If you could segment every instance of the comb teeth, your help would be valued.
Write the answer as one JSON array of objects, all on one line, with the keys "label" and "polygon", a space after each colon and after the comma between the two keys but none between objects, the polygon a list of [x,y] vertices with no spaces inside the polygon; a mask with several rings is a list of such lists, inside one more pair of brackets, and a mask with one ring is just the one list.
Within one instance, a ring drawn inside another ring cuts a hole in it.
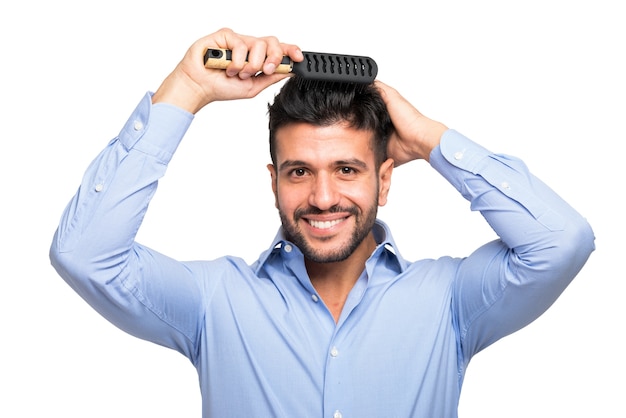
[{"label": "comb teeth", "polygon": [[337,80],[327,81],[303,78],[302,76],[297,75],[293,78],[296,83],[299,90],[317,90],[322,92],[329,91],[336,91],[345,93],[354,92],[358,93],[363,92],[370,83],[338,82]]}]

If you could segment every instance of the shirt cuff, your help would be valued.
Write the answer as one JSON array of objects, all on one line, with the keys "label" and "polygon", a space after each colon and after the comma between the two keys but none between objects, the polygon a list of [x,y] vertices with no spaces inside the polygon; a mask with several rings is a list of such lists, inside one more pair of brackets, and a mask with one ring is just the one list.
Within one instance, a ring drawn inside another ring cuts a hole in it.
[{"label": "shirt cuff", "polygon": [[439,146],[434,149],[431,153],[430,158],[431,165],[440,172],[447,164],[451,164],[457,167],[475,174],[479,172],[482,165],[484,165],[484,160],[491,152],[454,130],[450,129],[445,132],[442,137]]},{"label": "shirt cuff", "polygon": [[119,140],[127,150],[133,149],[153,156],[164,163],[168,164],[194,118],[193,114],[173,105],[162,103],[152,104],[152,93],[147,92],[135,109],[119,134]]}]

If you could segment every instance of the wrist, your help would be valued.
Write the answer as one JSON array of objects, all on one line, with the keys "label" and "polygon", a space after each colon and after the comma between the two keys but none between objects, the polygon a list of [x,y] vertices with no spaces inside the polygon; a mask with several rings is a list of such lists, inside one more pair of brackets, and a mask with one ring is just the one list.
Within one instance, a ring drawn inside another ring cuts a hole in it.
[{"label": "wrist", "polygon": [[189,85],[193,83],[186,79],[175,72],[168,76],[154,94],[152,98],[152,103],[166,103],[180,108],[194,114],[207,104],[207,100],[203,97],[202,93],[198,92],[197,86]]},{"label": "wrist", "polygon": [[448,130],[447,126],[439,122],[424,117],[425,123],[422,124],[420,131],[418,135],[419,139],[417,142],[420,146],[418,152],[421,158],[429,162],[430,155],[433,149],[434,149],[440,144],[443,134]]}]

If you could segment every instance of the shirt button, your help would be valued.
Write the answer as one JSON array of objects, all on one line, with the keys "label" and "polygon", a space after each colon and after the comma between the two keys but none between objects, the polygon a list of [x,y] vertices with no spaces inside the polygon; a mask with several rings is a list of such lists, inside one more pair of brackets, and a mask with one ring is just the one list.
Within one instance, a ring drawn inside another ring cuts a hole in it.
[{"label": "shirt button", "polygon": [[313,301],[317,303],[319,300],[318,296],[316,294],[312,294],[311,297]]},{"label": "shirt button", "polygon": [[459,151],[454,154],[454,159],[457,160],[461,160],[463,158],[464,154],[462,151]]},{"label": "shirt button", "polygon": [[336,410],[333,415],[333,418],[342,418],[342,413],[338,410]]},{"label": "shirt button", "polygon": [[103,184],[97,184],[95,187],[95,191],[97,192],[101,192],[102,191],[104,187]]},{"label": "shirt button", "polygon": [[508,189],[507,190],[511,188],[508,182],[507,183],[506,181],[501,183],[501,187],[504,189]]},{"label": "shirt button", "polygon": [[330,352],[331,357],[337,357],[339,354],[339,352],[337,348],[336,347],[332,347],[332,348]]},{"label": "shirt button", "polygon": [[285,252],[290,253],[292,250],[292,246],[290,244],[286,244],[284,247]]},{"label": "shirt button", "polygon": [[135,121],[133,126],[135,131],[139,131],[142,130],[144,125],[143,124],[141,121]]}]

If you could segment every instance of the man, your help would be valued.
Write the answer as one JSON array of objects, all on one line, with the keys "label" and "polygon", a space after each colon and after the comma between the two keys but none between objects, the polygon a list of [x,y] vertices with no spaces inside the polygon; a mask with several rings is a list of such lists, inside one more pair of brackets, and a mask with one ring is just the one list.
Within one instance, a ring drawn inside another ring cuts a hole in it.
[{"label": "man", "polygon": [[[180,262],[133,241],[156,186],[195,113],[211,102],[253,97],[286,76],[273,73],[284,54],[296,61],[304,59],[298,47],[271,38],[254,38],[223,29],[196,42],[155,93],[146,95],[122,130],[88,168],[80,188],[65,211],[51,248],[51,261],[61,276],[87,301],[113,323],[131,334],[177,350],[189,358],[199,373],[204,417],[455,417],[465,370],[472,356],[500,338],[528,324],[548,308],[580,270],[595,247],[593,233],[586,221],[515,158],[493,154],[442,124],[425,117],[392,88],[380,82],[358,91],[303,89],[288,80],[269,109],[272,189],[283,226],[270,246],[251,267],[238,258],[226,257],[213,261]],[[376,218],[377,207],[386,204],[393,167],[418,159],[426,160],[478,209],[500,237],[467,257],[409,262],[401,257],[387,226]],[[232,49],[232,63],[225,71],[205,69],[201,62],[205,49],[215,47]]]}]

